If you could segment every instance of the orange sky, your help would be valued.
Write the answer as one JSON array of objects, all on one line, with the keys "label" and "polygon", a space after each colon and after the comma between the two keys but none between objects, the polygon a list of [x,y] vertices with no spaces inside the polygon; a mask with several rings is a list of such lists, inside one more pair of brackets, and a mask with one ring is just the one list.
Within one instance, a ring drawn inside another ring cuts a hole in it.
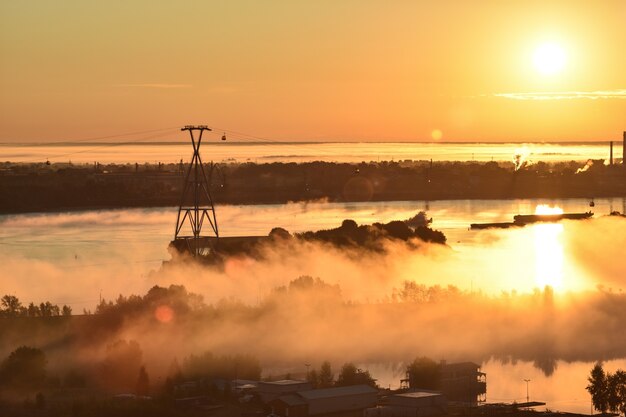
[{"label": "orange sky", "polygon": [[[0,3],[0,142],[36,142],[72,140],[197,123],[278,140],[432,140],[434,130],[442,131],[442,141],[619,140],[626,127],[626,1],[580,0],[369,1],[363,0],[98,1],[4,1]],[[561,72],[544,76],[533,66],[534,49],[548,41],[560,45],[567,59]]]}]

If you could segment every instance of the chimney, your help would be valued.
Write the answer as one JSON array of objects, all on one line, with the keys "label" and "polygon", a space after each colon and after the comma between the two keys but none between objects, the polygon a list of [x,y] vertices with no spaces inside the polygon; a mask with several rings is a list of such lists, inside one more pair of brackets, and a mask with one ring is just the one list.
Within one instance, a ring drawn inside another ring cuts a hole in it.
[{"label": "chimney", "polygon": [[623,146],[622,163],[623,167],[626,167],[625,158],[626,160],[626,131],[624,131],[623,134]]},{"label": "chimney", "polygon": [[610,141],[610,164],[612,167],[613,163],[613,141]]}]

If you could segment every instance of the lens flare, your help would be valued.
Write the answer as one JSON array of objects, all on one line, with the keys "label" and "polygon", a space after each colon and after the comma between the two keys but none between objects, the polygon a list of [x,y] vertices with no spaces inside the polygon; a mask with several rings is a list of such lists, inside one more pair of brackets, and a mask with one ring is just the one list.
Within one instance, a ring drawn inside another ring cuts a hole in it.
[{"label": "lens flare", "polygon": [[171,322],[174,317],[174,312],[172,308],[170,306],[166,305],[160,305],[162,306],[158,306],[155,310],[154,315],[157,320],[162,323],[167,323]]}]

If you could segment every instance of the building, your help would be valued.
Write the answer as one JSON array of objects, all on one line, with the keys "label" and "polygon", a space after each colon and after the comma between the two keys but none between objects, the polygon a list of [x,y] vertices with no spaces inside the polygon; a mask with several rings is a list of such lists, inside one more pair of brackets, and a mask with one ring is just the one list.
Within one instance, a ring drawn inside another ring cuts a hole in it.
[{"label": "building", "polygon": [[262,381],[257,384],[259,396],[262,402],[266,404],[279,397],[288,394],[292,394],[301,391],[311,390],[312,386],[309,382],[301,380],[281,380],[272,382]]},{"label": "building", "polygon": [[378,390],[368,385],[356,385],[349,386],[301,391],[293,394],[283,395],[272,400],[269,404],[272,408],[274,414],[280,416],[299,417],[321,415],[343,412],[360,411],[375,406],[377,402],[377,398]]},{"label": "building", "polygon": [[429,391],[418,391],[392,395],[388,398],[387,405],[391,412],[391,417],[423,417],[445,415],[447,412],[447,401],[445,397],[441,392]]},{"label": "building", "polygon": [[363,417],[427,417],[442,416],[447,414],[447,401],[441,392],[421,390],[421,391],[410,392],[391,395],[382,401],[383,405],[372,408],[366,409]]},{"label": "building", "polygon": [[429,386],[413,386],[411,380],[411,376],[408,371],[405,379],[401,379],[401,388],[414,391],[417,390],[424,391],[424,388],[430,389],[435,388],[443,393],[448,401],[460,403],[464,405],[475,405],[486,401],[486,374],[480,370],[480,365],[472,362],[465,362],[448,364],[443,360],[439,365],[439,381],[434,382]]},{"label": "building", "polygon": [[485,402],[486,398],[486,374],[480,371],[480,365],[472,362],[467,362],[448,364],[444,362],[441,367],[441,391],[449,401],[459,402],[474,405],[481,402]]}]

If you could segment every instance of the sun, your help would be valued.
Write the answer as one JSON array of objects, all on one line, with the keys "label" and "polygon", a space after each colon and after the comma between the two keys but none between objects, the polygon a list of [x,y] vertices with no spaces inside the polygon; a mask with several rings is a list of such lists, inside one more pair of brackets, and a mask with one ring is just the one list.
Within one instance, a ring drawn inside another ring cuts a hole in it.
[{"label": "sun", "polygon": [[552,75],[560,73],[564,68],[567,60],[565,51],[558,43],[545,43],[538,46],[535,50],[533,57],[533,62],[536,70],[543,75]]}]

